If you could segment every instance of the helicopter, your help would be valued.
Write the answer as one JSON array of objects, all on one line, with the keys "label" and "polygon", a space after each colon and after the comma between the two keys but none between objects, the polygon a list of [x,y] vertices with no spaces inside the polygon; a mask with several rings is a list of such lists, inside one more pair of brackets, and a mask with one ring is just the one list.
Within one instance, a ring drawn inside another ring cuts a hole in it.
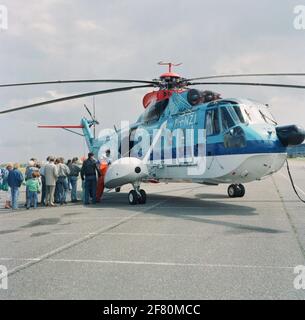
[{"label": "helicopter", "polygon": [[133,205],[146,203],[147,196],[145,190],[141,189],[141,182],[189,182],[215,186],[221,184],[228,184],[228,196],[232,198],[243,197],[246,191],[244,184],[271,176],[282,168],[287,158],[287,148],[301,144],[305,139],[305,130],[297,125],[278,125],[268,105],[251,99],[237,98],[222,98],[220,94],[214,91],[189,88],[198,85],[210,86],[223,85],[272,87],[305,89],[303,85],[251,82],[216,81],[213,79],[250,77],[305,76],[305,73],[269,73],[233,74],[185,78],[172,71],[172,67],[181,65],[168,62],[159,62],[159,65],[167,65],[169,70],[151,81],[126,79],[89,79],[0,84],[0,88],[37,85],[76,83],[132,83],[134,85],[78,94],[18,107],[0,110],[0,115],[75,99],[142,88],[153,88],[153,91],[146,93],[143,99],[144,110],[135,123],[129,126],[102,133],[96,138],[95,127],[99,123],[86,106],[90,119],[83,117],[79,125],[43,125],[39,128],[61,128],[75,133],[74,129],[81,129],[89,150],[99,159],[105,150],[110,150],[114,158],[104,177],[105,187],[118,192],[123,185],[132,184],[132,189],[128,195],[128,203]]}]

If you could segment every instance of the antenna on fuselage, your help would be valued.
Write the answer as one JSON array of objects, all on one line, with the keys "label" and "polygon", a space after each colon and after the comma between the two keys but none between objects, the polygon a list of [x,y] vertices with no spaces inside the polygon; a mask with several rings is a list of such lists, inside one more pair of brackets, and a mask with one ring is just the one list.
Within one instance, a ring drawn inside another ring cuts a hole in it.
[{"label": "antenna on fuselage", "polygon": [[[95,96],[93,96],[93,116],[94,120],[96,119],[96,115],[95,100]],[[93,128],[94,136],[94,140],[96,137],[96,124],[94,124]]]}]

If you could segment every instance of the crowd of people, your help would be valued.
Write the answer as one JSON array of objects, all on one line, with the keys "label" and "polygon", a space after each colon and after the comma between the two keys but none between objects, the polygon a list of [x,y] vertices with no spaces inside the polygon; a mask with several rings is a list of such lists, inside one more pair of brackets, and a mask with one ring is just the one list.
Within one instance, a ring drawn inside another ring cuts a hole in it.
[{"label": "crowd of people", "polygon": [[[103,194],[104,188],[104,177],[108,167],[111,163],[110,150],[107,150],[104,157],[100,160],[96,160],[93,153],[88,153],[88,158],[81,163],[77,157],[67,161],[62,157],[56,158],[50,155],[44,163],[38,161],[34,158],[30,159],[23,174],[18,163],[8,163],[5,168],[0,168],[0,191],[5,200],[5,208],[16,210],[19,208],[19,192],[21,187],[25,185],[25,201],[24,205],[26,209],[35,208],[39,205],[53,207],[67,204],[70,192],[70,201],[74,203],[82,200],[84,205],[90,205],[90,199],[92,204],[99,202]],[[81,199],[78,199],[78,183],[80,177],[82,182]]]}]

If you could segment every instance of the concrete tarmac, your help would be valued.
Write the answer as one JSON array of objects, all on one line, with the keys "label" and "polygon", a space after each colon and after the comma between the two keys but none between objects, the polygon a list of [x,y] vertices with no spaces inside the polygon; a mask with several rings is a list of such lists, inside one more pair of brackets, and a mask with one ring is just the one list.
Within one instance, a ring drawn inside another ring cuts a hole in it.
[{"label": "concrete tarmac", "polygon": [[[130,206],[127,201],[128,187],[123,187],[121,193],[108,193],[100,205],[84,207],[80,203],[54,208],[43,208],[13,211],[0,209],[0,265],[6,266],[9,271],[7,290],[0,289],[0,299],[305,299],[305,290],[294,288],[295,266],[305,264],[305,205],[297,199],[288,180],[285,167],[279,172],[266,180],[247,184],[245,198],[228,199],[226,185],[214,186],[181,183],[165,184],[142,184],[148,195],[147,205]],[[299,194],[305,198],[305,161],[291,160],[292,171]]]}]

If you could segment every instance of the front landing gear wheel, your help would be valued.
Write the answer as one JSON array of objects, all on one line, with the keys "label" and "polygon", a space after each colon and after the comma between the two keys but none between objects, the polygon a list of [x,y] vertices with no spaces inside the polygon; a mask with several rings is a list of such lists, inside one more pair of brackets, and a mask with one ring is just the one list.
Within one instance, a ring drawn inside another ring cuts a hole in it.
[{"label": "front landing gear wheel", "polygon": [[238,197],[244,197],[245,193],[245,188],[242,184],[238,184],[237,186],[238,190]]},{"label": "front landing gear wheel", "polygon": [[142,189],[140,189],[139,192],[141,196],[137,198],[139,199],[138,200],[139,204],[144,204],[146,203],[147,195],[146,197],[146,192]]},{"label": "front landing gear wheel", "polygon": [[228,188],[228,194],[230,198],[243,197],[245,194],[245,187],[241,184],[231,184]]},{"label": "front landing gear wheel", "polygon": [[132,205],[136,205],[138,202],[138,196],[136,191],[135,190],[131,190],[128,195],[129,204]]}]

